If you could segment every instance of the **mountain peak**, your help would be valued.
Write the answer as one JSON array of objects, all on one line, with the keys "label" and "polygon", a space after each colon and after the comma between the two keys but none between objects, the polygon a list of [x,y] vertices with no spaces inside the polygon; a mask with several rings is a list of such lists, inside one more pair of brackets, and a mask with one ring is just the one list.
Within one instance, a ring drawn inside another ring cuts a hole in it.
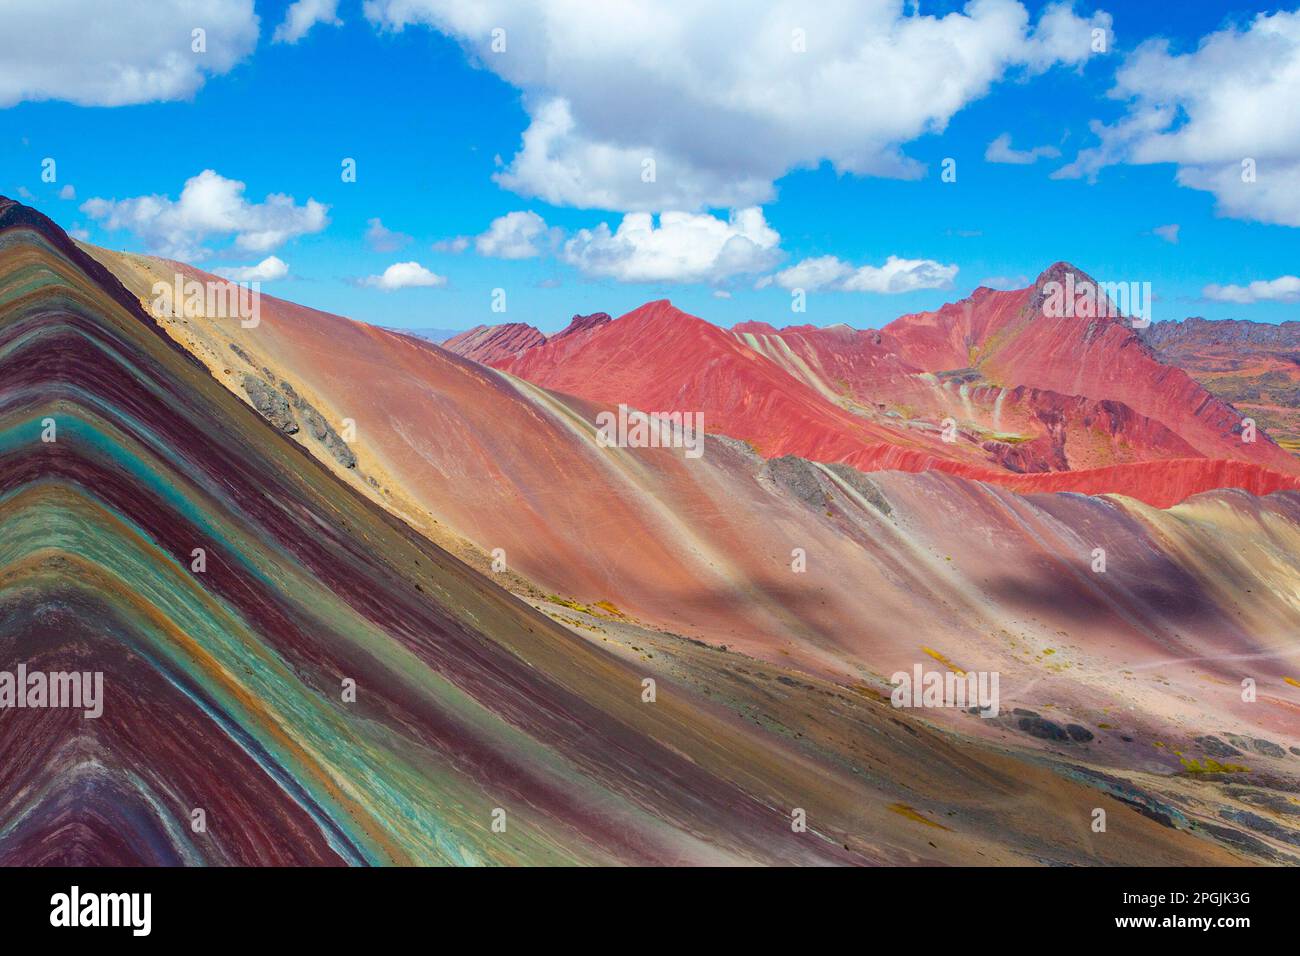
[{"label": "mountain peak", "polygon": [[1073,275],[1073,285],[1078,285],[1085,282],[1096,284],[1096,280],[1082,270],[1067,261],[1057,261],[1051,265],[1039,275],[1034,284],[1034,289],[1040,289],[1049,282],[1058,282],[1064,284],[1069,276]]},{"label": "mountain peak", "polygon": [[705,320],[679,309],[668,298],[650,301],[627,313],[618,320],[621,323],[626,322],[634,325],[651,322],[668,324],[681,323],[687,324],[705,322]]},{"label": "mountain peak", "polygon": [[7,228],[29,226],[62,246],[72,246],[71,239],[59,226],[39,211],[16,200],[0,195],[0,227]]},{"label": "mountain peak", "polygon": [[613,318],[606,312],[597,312],[585,316],[578,314],[573,315],[569,325],[561,331],[550,337],[551,340],[558,339],[593,329],[610,322]]},{"label": "mountain peak", "polygon": [[[1066,316],[1093,317],[1103,321],[1114,321],[1128,326],[1126,317],[1150,313],[1149,284],[1142,286],[1136,282],[1099,282],[1090,275],[1067,262],[1057,261],[1041,274],[1032,287],[1026,309],[1050,315],[1053,306]],[[1143,287],[1147,290],[1145,296],[1139,294]]]}]

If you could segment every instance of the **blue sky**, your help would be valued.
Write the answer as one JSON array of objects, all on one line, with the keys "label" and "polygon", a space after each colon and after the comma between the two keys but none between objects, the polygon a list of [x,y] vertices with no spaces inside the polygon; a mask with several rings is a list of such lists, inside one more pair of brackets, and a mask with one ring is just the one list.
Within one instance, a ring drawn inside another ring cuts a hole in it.
[{"label": "blue sky", "polygon": [[[1300,19],[1255,20],[1269,5],[1185,3],[1175,18],[1147,3],[1027,4],[1025,44],[1005,47],[993,28],[979,36],[994,71],[989,82],[942,57],[916,57],[901,33],[895,51],[915,79],[886,81],[878,102],[837,102],[834,85],[793,91],[790,103],[770,105],[746,35],[710,34],[710,23],[683,22],[700,47],[645,38],[646,56],[604,57],[601,42],[638,51],[636,29],[613,24],[578,43],[584,24],[557,25],[539,3],[518,21],[500,17],[516,50],[549,23],[549,48],[530,43],[539,61],[494,65],[488,21],[435,0],[412,22],[398,0],[381,0],[366,13],[359,2],[310,0],[297,15],[325,14],[292,43],[274,36],[290,5],[257,1],[255,35],[245,0],[230,0],[196,71],[166,74],[176,50],[141,49],[142,66],[158,70],[157,89],[140,93],[110,64],[66,83],[34,64],[0,93],[0,192],[29,201],[84,239],[108,247],[183,256],[208,269],[250,267],[274,255],[289,273],[262,286],[270,294],[382,325],[462,329],[484,322],[523,321],[553,332],[577,312],[624,312],[657,297],[724,326],[747,320],[869,327],[964,296],[980,283],[1025,284],[1055,260],[1069,260],[1100,279],[1152,282],[1156,318],[1300,319],[1291,278],[1300,271],[1296,200],[1300,187],[1299,99]],[[155,195],[177,202],[186,183],[207,169],[218,177],[213,199],[262,204],[271,193],[294,197],[290,211],[266,211],[267,234],[253,235],[208,224],[206,207],[175,211],[174,226],[162,231],[134,199]],[[523,172],[521,137],[556,100],[571,104],[579,142],[558,145],[559,163]],[[619,171],[616,187],[601,190],[603,147],[635,156],[645,142],[666,170],[690,167],[692,186],[665,174],[645,202]],[[675,264],[672,234],[645,249],[618,241],[625,213],[683,210],[696,258]],[[501,258],[505,242],[475,242],[497,217],[525,212],[545,230],[499,236],[526,258]],[[184,0],[165,0],[169,44],[188,55],[194,15]],[[732,101],[754,92],[757,105],[738,110],[678,77],[721,70]],[[753,207],[762,222],[715,256],[712,235],[728,236],[733,209]],[[986,161],[988,146],[1006,133],[1014,150],[1055,150],[1031,163]],[[1221,185],[1238,155],[1258,158],[1261,189]],[[418,262],[426,285],[388,289],[377,277],[405,262]],[[113,43],[136,55],[125,14],[120,38],[98,39],[88,55],[122,59]],[[960,30],[964,4],[922,3],[920,17],[955,16],[934,29]],[[834,63],[815,38],[853,24],[813,23],[803,58]],[[50,29],[0,12],[0,40]],[[1283,68],[1241,76],[1262,49]],[[1105,53],[1086,51],[1088,31],[1100,24],[1107,35]],[[807,312],[792,313],[790,286],[807,287]],[[366,235],[375,218],[398,237],[379,243]],[[914,17],[902,4],[882,3],[880,16]],[[934,101],[950,94],[952,115],[931,116]],[[1062,25],[1054,39],[1040,22],[1053,9]],[[341,179],[343,158],[356,159],[356,182]],[[493,289],[506,290],[506,312],[492,312]],[[956,159],[956,182],[940,177],[944,158]],[[572,173],[576,186],[553,186],[545,177]],[[56,182],[42,181],[44,159],[56,161]],[[328,209],[315,218],[306,210],[309,199]],[[667,5],[663,18],[693,16]],[[1255,124],[1224,120],[1256,112]],[[799,264],[826,257],[820,272]]]}]

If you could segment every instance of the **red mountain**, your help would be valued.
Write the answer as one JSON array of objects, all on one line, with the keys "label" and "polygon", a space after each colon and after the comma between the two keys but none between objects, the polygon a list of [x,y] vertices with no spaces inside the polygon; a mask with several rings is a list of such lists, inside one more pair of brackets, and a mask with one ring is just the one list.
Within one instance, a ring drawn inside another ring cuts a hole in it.
[{"label": "red mountain", "polygon": [[490,364],[509,357],[519,352],[545,342],[547,337],[535,328],[524,323],[508,323],[495,326],[480,325],[454,336],[442,343],[442,347],[455,353],[485,364]]},{"label": "red mountain", "polygon": [[[1059,262],[1029,288],[1005,293],[981,287],[969,298],[934,312],[905,316],[879,331],[803,326],[777,331],[764,323],[746,323],[728,331],[677,310],[667,300],[650,303],[617,320],[574,326],[552,339],[487,363],[544,387],[607,404],[624,403],[648,411],[704,411],[706,430],[747,441],[766,457],[792,454],[818,461],[846,463],[865,471],[934,469],[1029,490],[1116,491],[1162,507],[1225,482],[1260,493],[1299,486],[1300,464],[1260,431],[1256,443],[1241,441],[1241,415],[1175,367],[1163,364],[1123,318],[1052,318],[1042,308],[1048,283],[1073,272],[1077,284],[1091,279]],[[958,430],[957,442],[941,440],[946,420]],[[1197,458],[1221,463],[1196,465]]]},{"label": "red mountain", "polygon": [[567,327],[549,338],[533,326],[523,323],[508,323],[496,326],[480,325],[452,337],[440,343],[446,350],[484,364],[492,364],[504,360],[541,344],[595,328],[612,321],[608,313],[598,312],[586,316],[575,314]]},{"label": "red mountain", "polygon": [[615,321],[562,336],[508,358],[488,363],[539,385],[607,404],[625,403],[647,411],[703,410],[708,431],[746,440],[768,458],[788,453],[823,461],[843,461],[863,466],[919,470],[939,458],[976,463],[983,456],[971,442],[951,446],[941,442],[936,428],[910,431],[886,425],[840,407],[722,329],[673,307],[666,299],[647,304]]},{"label": "red mountain", "polygon": [[1008,293],[980,288],[970,298],[933,312],[904,316],[880,330],[883,344],[914,365],[931,372],[970,368],[991,385],[1021,385],[1071,395],[1122,402],[1139,414],[1164,424],[1206,457],[1251,461],[1293,474],[1300,474],[1300,463],[1261,432],[1254,444],[1241,441],[1241,414],[1217,398],[1180,368],[1162,363],[1125,318],[1050,317],[1043,308],[1046,284],[1073,273],[1076,284],[1094,281],[1068,264],[1058,262],[1042,274],[1032,287]]},{"label": "red mountain", "polygon": [[1074,470],[1148,459],[1194,457],[1200,452],[1161,423],[1140,415],[1120,401],[1091,399],[1022,385],[1009,388],[988,383],[977,370],[966,368],[930,373],[909,363],[884,345],[881,331],[857,331],[844,326],[822,329],[806,326],[776,330],[758,323],[747,323],[732,330],[741,340],[835,403],[854,409],[907,421],[939,422],[949,417],[980,441],[988,464],[1019,472]]}]

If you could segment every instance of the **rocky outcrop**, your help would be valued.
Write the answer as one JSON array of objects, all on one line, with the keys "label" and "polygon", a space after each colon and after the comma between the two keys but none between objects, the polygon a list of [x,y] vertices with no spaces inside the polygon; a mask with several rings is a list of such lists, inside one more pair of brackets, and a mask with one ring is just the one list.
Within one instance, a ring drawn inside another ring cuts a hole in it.
[{"label": "rocky outcrop", "polygon": [[242,381],[242,387],[257,411],[277,428],[287,434],[296,434],[299,430],[299,426],[287,400],[272,385],[252,374],[244,374]]},{"label": "rocky outcrop", "polygon": [[583,316],[576,314],[572,317],[569,325],[560,332],[550,337],[552,341],[591,330],[612,321],[611,317],[608,313],[598,312]]},{"label": "rocky outcrop", "polygon": [[317,409],[299,395],[290,383],[282,381],[279,386],[291,404],[300,414],[309,434],[324,446],[333,458],[345,467],[350,469],[356,467],[357,461],[355,454],[343,439]]}]

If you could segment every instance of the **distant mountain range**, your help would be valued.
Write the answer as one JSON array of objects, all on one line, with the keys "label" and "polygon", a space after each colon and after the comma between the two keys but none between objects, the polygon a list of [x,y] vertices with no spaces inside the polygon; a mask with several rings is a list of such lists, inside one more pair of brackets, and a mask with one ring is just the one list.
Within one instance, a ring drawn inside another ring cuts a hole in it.
[{"label": "distant mountain range", "polygon": [[1237,320],[1208,320],[1198,317],[1179,322],[1157,322],[1141,333],[1163,362],[1181,367],[1216,396],[1256,420],[1284,449],[1300,454],[1300,322],[1290,321],[1274,325]]},{"label": "distant mountain range", "polygon": [[[549,338],[527,325],[481,326],[445,342],[445,348],[540,385],[602,403],[626,402],[641,409],[702,409],[710,430],[749,442],[765,457],[787,454],[874,470],[938,470],[1024,489],[1126,493],[1163,508],[1200,491],[1231,484],[1260,493],[1296,485],[1300,461],[1273,440],[1269,428],[1293,414],[1277,405],[1256,409],[1254,434],[1242,427],[1249,414],[1232,405],[1246,393],[1227,389],[1225,378],[1203,375],[1196,348],[1179,350],[1161,324],[1144,336],[1125,318],[1051,317],[1043,307],[1044,288],[1068,275],[1080,286],[1094,280],[1068,264],[1056,263],[1026,289],[1002,292],[986,288],[935,312],[905,316],[877,331],[745,323],[728,331],[681,312],[662,300],[618,318],[576,316],[568,329]],[[1288,329],[1273,337],[1256,333],[1255,353],[1270,356],[1268,382],[1295,389],[1280,370]]]}]

